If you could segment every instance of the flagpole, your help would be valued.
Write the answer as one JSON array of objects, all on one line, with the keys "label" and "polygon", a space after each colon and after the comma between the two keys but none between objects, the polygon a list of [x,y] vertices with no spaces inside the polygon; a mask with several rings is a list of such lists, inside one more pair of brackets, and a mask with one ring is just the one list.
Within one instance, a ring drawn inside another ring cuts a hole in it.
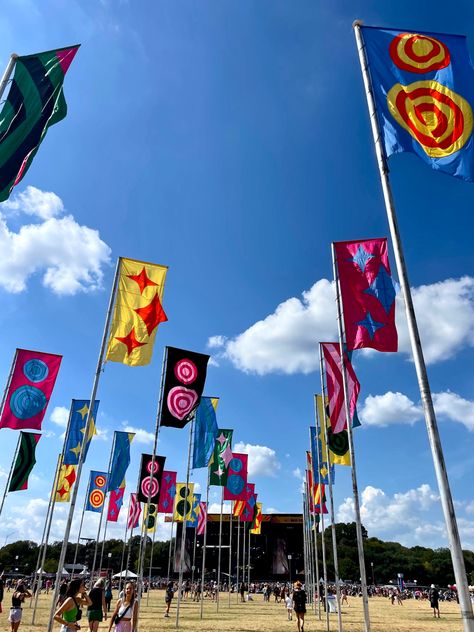
[{"label": "flagpole", "polygon": [[[130,510],[130,500],[127,514],[125,522],[125,530],[123,543],[121,560],[120,567],[120,573],[122,573],[124,569],[123,568],[124,561],[125,557],[125,551],[127,538],[128,528],[128,518]],[[121,576],[120,578],[119,587],[121,583]],[[124,493],[125,495],[125,491],[124,489]]]},{"label": "flagpole", "polygon": [[19,451],[21,441],[22,431],[20,431],[16,448],[8,477],[0,506],[0,515],[1,515],[6,497],[8,493],[8,491],[11,481],[12,474],[15,466]]},{"label": "flagpole", "polygon": [[[242,564],[242,580],[245,586],[246,580],[246,537],[245,528],[247,523],[244,520],[243,525],[243,543]],[[247,584],[247,594],[248,592],[248,586]]]},{"label": "flagpole", "polygon": [[240,573],[239,574],[240,554],[240,538],[241,522],[239,514],[237,525],[237,539],[236,562],[236,583],[237,603],[239,603],[240,591],[239,583],[239,579]]},{"label": "flagpole", "polygon": [[228,576],[229,574],[228,585],[228,606],[230,609],[231,603],[231,582],[232,560],[232,528],[233,520],[232,522],[233,512],[233,504],[231,500],[230,521],[229,547],[229,571]]},{"label": "flagpole", "polygon": [[172,518],[171,528],[170,537],[169,551],[168,562],[168,568],[167,577],[168,583],[170,580],[170,573],[171,559],[171,555],[173,540],[173,528],[175,524],[174,517],[174,513],[173,511]]},{"label": "flagpole", "polygon": [[[307,570],[308,566],[307,543],[307,495],[306,491],[302,491],[303,507],[303,543],[304,565],[304,571],[305,583],[306,585]],[[304,482],[304,490],[307,490],[307,484],[308,483]]]},{"label": "flagpole", "polygon": [[83,509],[82,511],[80,524],[78,534],[76,545],[74,558],[73,562],[73,566],[77,565],[76,564],[78,552],[78,548],[80,543],[80,538],[82,531],[83,522],[85,513],[85,509],[87,502],[88,497],[88,493],[87,491],[84,501]]},{"label": "flagpole", "polygon": [[320,511],[321,533],[321,545],[322,553],[323,571],[324,593],[325,591],[324,600],[324,604],[326,616],[326,626],[327,632],[329,632],[330,626],[329,616],[328,599],[328,587],[327,566],[326,557],[325,534],[325,522],[324,517],[322,497],[320,495]]},{"label": "flagpole", "polygon": [[316,514],[313,521],[314,527],[313,535],[314,537],[315,558],[316,576],[316,584],[315,597],[317,593],[317,599],[318,617],[321,621],[321,611],[320,588],[319,565],[318,549],[317,536],[319,523],[316,519]]},{"label": "flagpole", "polygon": [[[309,498],[308,493],[306,493],[306,503],[305,508],[306,512],[305,517],[305,529],[306,551],[306,561],[305,578],[305,582],[309,587],[309,592],[312,593],[312,577],[313,571],[312,566],[312,562],[311,529],[310,531],[311,517]],[[308,596],[308,602],[311,603],[311,593]],[[308,489],[308,485],[306,482],[306,490]]]},{"label": "flagpole", "polygon": [[[154,549],[156,531],[158,526],[157,521],[158,512],[156,512],[155,523],[155,528],[153,532],[152,543],[151,547],[150,562],[148,582],[147,599],[147,608],[149,604],[149,598],[151,587],[152,566]],[[158,505],[156,505],[156,508],[158,508]],[[148,522],[148,518],[147,516],[147,520]]]},{"label": "flagpole", "polygon": [[[108,526],[108,523],[107,516],[106,517],[104,529],[102,543],[101,548],[101,552],[99,560],[99,576],[100,578],[100,573],[102,568],[104,551],[107,530]],[[104,506],[105,504],[105,499],[104,501]],[[107,513],[108,515],[108,511],[107,509]]]},{"label": "flagpole", "polygon": [[315,586],[315,566],[314,562],[315,558],[314,541],[312,537],[312,531],[314,519],[314,514],[310,515],[310,519],[308,522],[308,538],[310,553],[310,565],[311,573],[310,571],[311,583],[311,593],[309,596],[309,601],[313,606],[314,613],[316,609],[314,598]]},{"label": "flagpole", "polygon": [[249,524],[248,535],[248,585],[248,595],[250,595],[250,584],[251,554],[251,529]]},{"label": "flagpole", "polygon": [[[10,387],[13,374],[15,367],[18,354],[18,349],[16,349],[7,380],[6,386],[4,390],[0,407],[0,420],[2,416],[8,391]],[[4,89],[3,82],[3,77],[0,84],[0,99]]]},{"label": "flagpole", "polygon": [[203,617],[203,607],[204,595],[205,573],[206,550],[207,544],[207,529],[209,513],[209,500],[210,478],[210,469],[208,463],[208,472],[206,494],[206,518],[204,530],[203,547],[202,563],[201,584],[201,594],[200,615],[200,619],[204,618]]},{"label": "flagpole", "polygon": [[196,525],[194,532],[193,556],[192,563],[192,568],[191,583],[194,584],[194,578],[195,562],[196,552],[197,532],[197,527]]},{"label": "flagpole", "polygon": [[416,318],[404,256],[389,175],[389,171],[382,143],[382,133],[379,126],[368,67],[368,63],[361,31],[361,21],[355,21],[353,25],[358,49],[359,57],[368,105],[380,177],[399,279],[405,301],[405,310],[413,356],[424,412],[428,436],[446,525],[462,618],[465,632],[472,632],[474,628],[474,618],[467,580],[463,555],[453,502],[438,428]]},{"label": "flagpole", "polygon": [[217,587],[217,598],[216,603],[217,613],[219,610],[219,606],[220,584],[221,562],[222,533],[223,512],[224,492],[224,486],[222,486],[221,491],[221,496],[220,517],[219,538],[218,561]]},{"label": "flagpole", "polygon": [[15,53],[11,53],[9,61],[2,77],[0,81],[0,99],[2,97],[9,80],[12,74],[17,60],[19,56]]},{"label": "flagpole", "polygon": [[[130,535],[128,545],[127,553],[126,570],[125,568],[126,573],[125,580],[126,578],[127,580],[130,561],[132,542],[134,529],[133,525],[130,531]],[[121,586],[122,578],[121,576],[119,585],[121,589]]]},{"label": "flagpole", "polygon": [[82,441],[78,460],[75,485],[73,487],[70,507],[63,542],[59,559],[54,592],[50,613],[48,627],[48,632],[52,632],[54,623],[54,614],[59,593],[59,588],[62,571],[66,555],[78,491],[90,428],[100,377],[103,369],[107,338],[111,320],[113,306],[118,284],[120,264],[121,259],[119,258],[116,265],[115,275],[107,312],[100,350],[96,370],[94,377],[89,407],[87,415],[84,433],[84,440]]}]

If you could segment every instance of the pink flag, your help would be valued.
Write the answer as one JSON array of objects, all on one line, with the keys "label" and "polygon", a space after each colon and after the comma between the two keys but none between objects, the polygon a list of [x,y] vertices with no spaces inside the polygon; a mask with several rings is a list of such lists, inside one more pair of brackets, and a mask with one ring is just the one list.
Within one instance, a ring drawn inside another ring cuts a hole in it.
[{"label": "pink flag", "polygon": [[107,516],[107,521],[113,522],[117,522],[122,505],[125,491],[125,481],[124,479],[122,486],[115,490],[112,490],[110,494],[109,501]]},{"label": "pink flag", "polygon": [[248,455],[246,454],[232,453],[232,457],[229,462],[227,472],[227,481],[224,487],[224,500],[229,500],[234,501],[246,499],[248,494],[246,490],[248,463]]},{"label": "pink flag", "polygon": [[202,501],[199,504],[198,522],[197,531],[197,535],[203,535],[204,533],[207,520],[207,503]]},{"label": "pink flag", "polygon": [[386,237],[371,240],[339,242],[334,243],[344,317],[346,343],[348,351],[367,347],[386,352],[396,352],[398,347],[398,340],[395,322],[395,292],[389,265]]},{"label": "pink flag", "polygon": [[173,513],[174,502],[176,493],[176,488],[177,472],[163,470],[161,484],[158,507],[158,512],[165,513]]},{"label": "pink flag", "polygon": [[41,426],[54,386],[62,358],[60,355],[17,349],[12,369],[11,380],[9,384],[4,406],[0,420],[0,428],[10,428],[18,430],[27,429],[41,430]]},{"label": "pink flag", "polygon": [[129,512],[127,525],[127,529],[132,529],[137,527],[139,523],[139,520],[141,512],[141,506],[137,499],[137,493],[131,493],[130,496]]},{"label": "pink flag", "polygon": [[[320,343],[323,350],[323,355],[325,364],[327,391],[329,402],[329,414],[332,430],[334,434],[338,433],[347,428],[344,401],[344,394],[341,368],[340,343]],[[344,355],[344,361],[346,369],[347,382],[351,420],[353,419],[360,390],[360,385],[350,361],[346,353]]]}]

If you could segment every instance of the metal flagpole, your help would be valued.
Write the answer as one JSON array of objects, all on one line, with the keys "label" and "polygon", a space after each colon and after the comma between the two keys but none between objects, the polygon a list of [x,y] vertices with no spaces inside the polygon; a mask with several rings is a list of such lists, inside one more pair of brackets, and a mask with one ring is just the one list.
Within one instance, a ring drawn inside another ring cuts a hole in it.
[{"label": "metal flagpole", "polygon": [[[131,550],[133,537],[134,527],[132,527],[130,531],[130,535],[128,544],[127,555],[126,567],[125,572],[126,570],[125,581],[128,577],[129,566],[130,564]],[[123,576],[122,578],[121,576],[119,584],[119,589],[121,590]]]},{"label": "metal flagpole", "polygon": [[311,579],[311,593],[309,597],[313,606],[313,610],[315,613],[316,607],[314,598],[315,590],[315,565],[314,561],[315,559],[314,538],[312,537],[312,533],[314,525],[314,520],[315,516],[311,514],[308,524],[308,539],[310,550],[310,563],[311,571],[310,575]]},{"label": "metal flagpole", "polygon": [[80,524],[77,539],[75,550],[74,558],[73,562],[73,566],[77,565],[76,564],[78,552],[79,542],[80,544],[80,538],[82,531],[83,522],[85,513],[85,509],[87,502],[88,496],[89,494],[87,493],[84,500],[84,504],[81,516]]},{"label": "metal flagpole", "polygon": [[321,547],[322,551],[323,573],[324,597],[324,604],[326,616],[326,626],[327,632],[329,632],[330,626],[329,617],[328,600],[328,583],[327,568],[326,557],[325,534],[325,523],[323,510],[323,506],[322,495],[320,498],[320,505],[321,511],[320,515],[321,531]]},{"label": "metal flagpole", "polygon": [[316,577],[316,584],[315,599],[317,593],[317,601],[318,617],[321,621],[321,610],[320,587],[319,565],[318,548],[317,535],[318,531],[319,523],[316,519],[316,516],[314,516],[314,529],[313,533],[314,539],[315,557]]},{"label": "metal flagpole", "polygon": [[[0,419],[3,413],[5,402],[12,378],[15,367],[18,354],[18,349],[16,349],[7,380],[6,385],[4,390],[0,407]],[[4,79],[3,77],[0,83],[0,99],[3,92],[5,86],[4,83]],[[8,76],[5,83],[8,82]],[[4,76],[5,77],[7,70]]]},{"label": "metal flagpole", "polygon": [[[308,585],[310,594],[312,591],[312,562],[311,531],[310,527],[311,521],[311,516],[309,502],[309,498],[308,493],[306,493],[305,516],[305,530],[306,552],[305,585]],[[311,595],[308,595],[308,601],[310,602]],[[306,485],[306,491],[308,488],[307,482]]]},{"label": "metal flagpole", "polygon": [[204,595],[205,573],[206,550],[207,544],[207,528],[209,512],[209,499],[210,477],[210,469],[208,464],[208,472],[206,494],[206,519],[204,529],[204,531],[202,561],[201,584],[201,595],[200,614],[200,618],[203,619],[203,607]]},{"label": "metal flagpole", "polygon": [[194,580],[195,562],[196,553],[197,533],[197,525],[194,530],[194,538],[193,549],[192,568],[191,583],[194,584]]},{"label": "metal flagpole", "polygon": [[8,491],[11,481],[12,474],[15,466],[19,451],[21,440],[21,431],[18,438],[17,445],[12,462],[9,474],[7,480],[2,499],[0,506],[0,515],[1,515],[4,504]]},{"label": "metal flagpole", "polygon": [[170,576],[171,558],[171,554],[173,542],[173,529],[175,524],[174,517],[174,513],[173,511],[172,518],[169,548],[168,564],[167,579],[168,583],[170,580]]},{"label": "metal flagpole", "polygon": [[148,580],[147,601],[147,607],[149,604],[149,597],[151,589],[152,567],[154,548],[156,531],[157,529],[157,514],[156,512],[155,521],[155,528],[153,532],[152,542],[151,549],[150,558],[149,575]]},{"label": "metal flagpole", "polygon": [[[129,507],[126,518],[125,523],[125,530],[123,543],[121,560],[120,565],[120,573],[122,573],[124,569],[123,568],[125,553],[127,537],[128,529],[128,517],[130,510],[130,504],[129,502]],[[121,582],[120,580],[119,585]]]},{"label": "metal flagpole", "polygon": [[248,535],[248,586],[248,595],[250,595],[250,580],[251,560],[251,529],[249,524]]},{"label": "metal flagpole", "polygon": [[231,502],[230,518],[229,549],[229,574],[228,572],[229,577],[228,582],[228,606],[230,609],[231,603],[231,584],[232,562],[232,528],[233,520],[232,522],[233,507],[233,503]]},{"label": "metal flagpole", "polygon": [[[245,521],[242,525],[243,529],[243,533],[242,534],[243,538],[243,542],[242,565],[242,580],[245,586],[246,580],[246,529],[247,522]],[[249,589],[248,584],[247,586],[247,594]]]},{"label": "metal flagpole", "polygon": [[[303,490],[302,496],[303,500],[303,542],[304,564],[304,571],[305,583],[306,585],[307,570],[308,566],[307,545],[307,500],[306,502],[307,495],[306,491]],[[308,483],[304,482],[304,489],[307,490],[307,484]]]},{"label": "metal flagpole", "polygon": [[217,587],[216,604],[217,612],[219,609],[219,605],[220,583],[221,561],[222,536],[223,507],[224,487],[222,485],[221,492],[222,490],[221,496],[220,517],[219,538],[218,561]]},{"label": "metal flagpole", "polygon": [[236,562],[236,583],[237,591],[236,589],[237,597],[237,603],[239,603],[240,593],[239,580],[240,572],[239,574],[240,554],[240,535],[241,525],[240,516],[239,514],[237,525],[237,544],[236,557],[237,555]]},{"label": "metal flagpole", "polygon": [[19,56],[15,53],[12,53],[9,61],[2,77],[0,81],[0,99],[2,97],[9,80],[13,72],[15,64]]},{"label": "metal flagpole", "polygon": [[[176,628],[179,628],[179,618],[181,598],[183,577],[185,549],[186,530],[188,510],[187,512],[187,502],[185,499],[184,506],[184,510],[181,543],[178,588],[178,595],[176,619]],[[194,416],[193,416],[190,423],[188,455],[186,481],[186,494],[185,498],[187,499],[189,495],[189,483],[191,459],[191,452],[193,436]],[[191,495],[190,502],[191,507],[190,511],[192,511],[193,502],[193,498]]]},{"label": "metal flagpole", "polygon": [[382,133],[379,126],[368,67],[368,63],[361,31],[361,22],[357,21],[353,24],[356,39],[373,134],[378,166],[399,279],[405,301],[405,309],[413,355],[425,417],[429,441],[446,525],[462,618],[465,632],[472,632],[474,628],[474,618],[467,580],[463,555],[450,487],[429,384],[408,277],[389,176],[389,171],[382,143]]},{"label": "metal flagpole", "polygon": [[120,265],[120,257],[117,262],[112,290],[109,302],[101,345],[96,370],[94,377],[88,412],[84,432],[84,439],[82,442],[78,460],[76,475],[76,481],[73,488],[70,507],[61,551],[59,559],[55,587],[50,613],[48,625],[48,632],[52,632],[54,621],[54,614],[59,593],[59,588],[62,571],[66,555],[69,538],[75,507],[85,453],[86,447],[86,440],[89,435],[90,428],[96,396],[100,378],[103,368],[107,339],[118,282]]}]

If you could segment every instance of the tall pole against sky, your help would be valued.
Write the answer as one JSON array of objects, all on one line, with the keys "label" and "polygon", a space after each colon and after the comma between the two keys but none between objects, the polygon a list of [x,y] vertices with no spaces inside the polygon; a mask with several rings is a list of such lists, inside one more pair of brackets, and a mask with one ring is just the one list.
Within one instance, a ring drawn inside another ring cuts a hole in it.
[{"label": "tall pole against sky", "polygon": [[368,66],[368,62],[361,30],[361,21],[355,21],[353,25],[367,100],[377,160],[398,275],[405,302],[405,310],[413,356],[424,412],[428,436],[446,525],[462,618],[465,632],[474,632],[474,616],[469,591],[463,555],[450,487],[437,423],[430,388],[410,287],[389,175],[389,171],[382,142],[382,132],[379,125]]}]

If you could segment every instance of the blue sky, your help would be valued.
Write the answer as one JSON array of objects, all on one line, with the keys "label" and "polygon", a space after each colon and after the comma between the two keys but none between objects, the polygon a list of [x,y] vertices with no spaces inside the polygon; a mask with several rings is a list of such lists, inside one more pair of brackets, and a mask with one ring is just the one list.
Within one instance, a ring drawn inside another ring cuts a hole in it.
[{"label": "blue sky", "polygon": [[[249,450],[251,473],[266,511],[301,511],[300,479],[313,411],[313,393],[321,390],[316,343],[336,336],[330,241],[385,236],[388,232],[352,26],[355,17],[371,25],[468,34],[471,54],[474,50],[474,6],[458,1],[456,11],[433,10],[432,2],[361,3],[299,1],[177,2],[5,0],[0,17],[0,65],[4,68],[11,52],[27,54],[77,43],[83,44],[65,80],[68,118],[50,130],[30,170],[10,202],[0,206],[0,279],[1,309],[0,380],[4,384],[16,346],[65,355],[45,420],[29,491],[8,495],[0,526],[0,545],[14,539],[39,537],[70,398],[89,398],[116,258],[123,256],[169,265],[164,305],[170,321],[160,326],[152,365],[138,369],[108,363],[100,384],[99,436],[92,443],[78,498],[81,507],[89,469],[106,469],[113,429],[139,429],[127,480],[129,492],[135,488],[140,452],[150,450],[165,344],[213,354],[205,393],[220,397],[218,425],[234,429],[235,442]],[[473,434],[474,284],[472,234],[474,186],[433,172],[412,154],[391,159],[391,177],[447,464],[464,547],[474,549]],[[361,385],[359,412],[363,424],[355,436],[363,521],[370,535],[411,545],[446,546],[446,537],[400,298],[398,310],[399,354],[356,353],[354,363]],[[184,478],[188,431],[162,430],[158,452],[167,456],[167,466]],[[352,520],[350,472],[340,467],[336,475],[335,499],[338,520]],[[0,489],[4,485],[17,440],[15,431],[1,430]],[[62,538],[66,504],[56,511],[52,537]],[[95,535],[96,516],[89,513],[83,535]],[[205,471],[192,475],[204,490]],[[122,537],[122,522],[108,533]],[[210,499],[215,504],[220,496],[214,488]],[[168,536],[162,524],[158,536]]]}]

